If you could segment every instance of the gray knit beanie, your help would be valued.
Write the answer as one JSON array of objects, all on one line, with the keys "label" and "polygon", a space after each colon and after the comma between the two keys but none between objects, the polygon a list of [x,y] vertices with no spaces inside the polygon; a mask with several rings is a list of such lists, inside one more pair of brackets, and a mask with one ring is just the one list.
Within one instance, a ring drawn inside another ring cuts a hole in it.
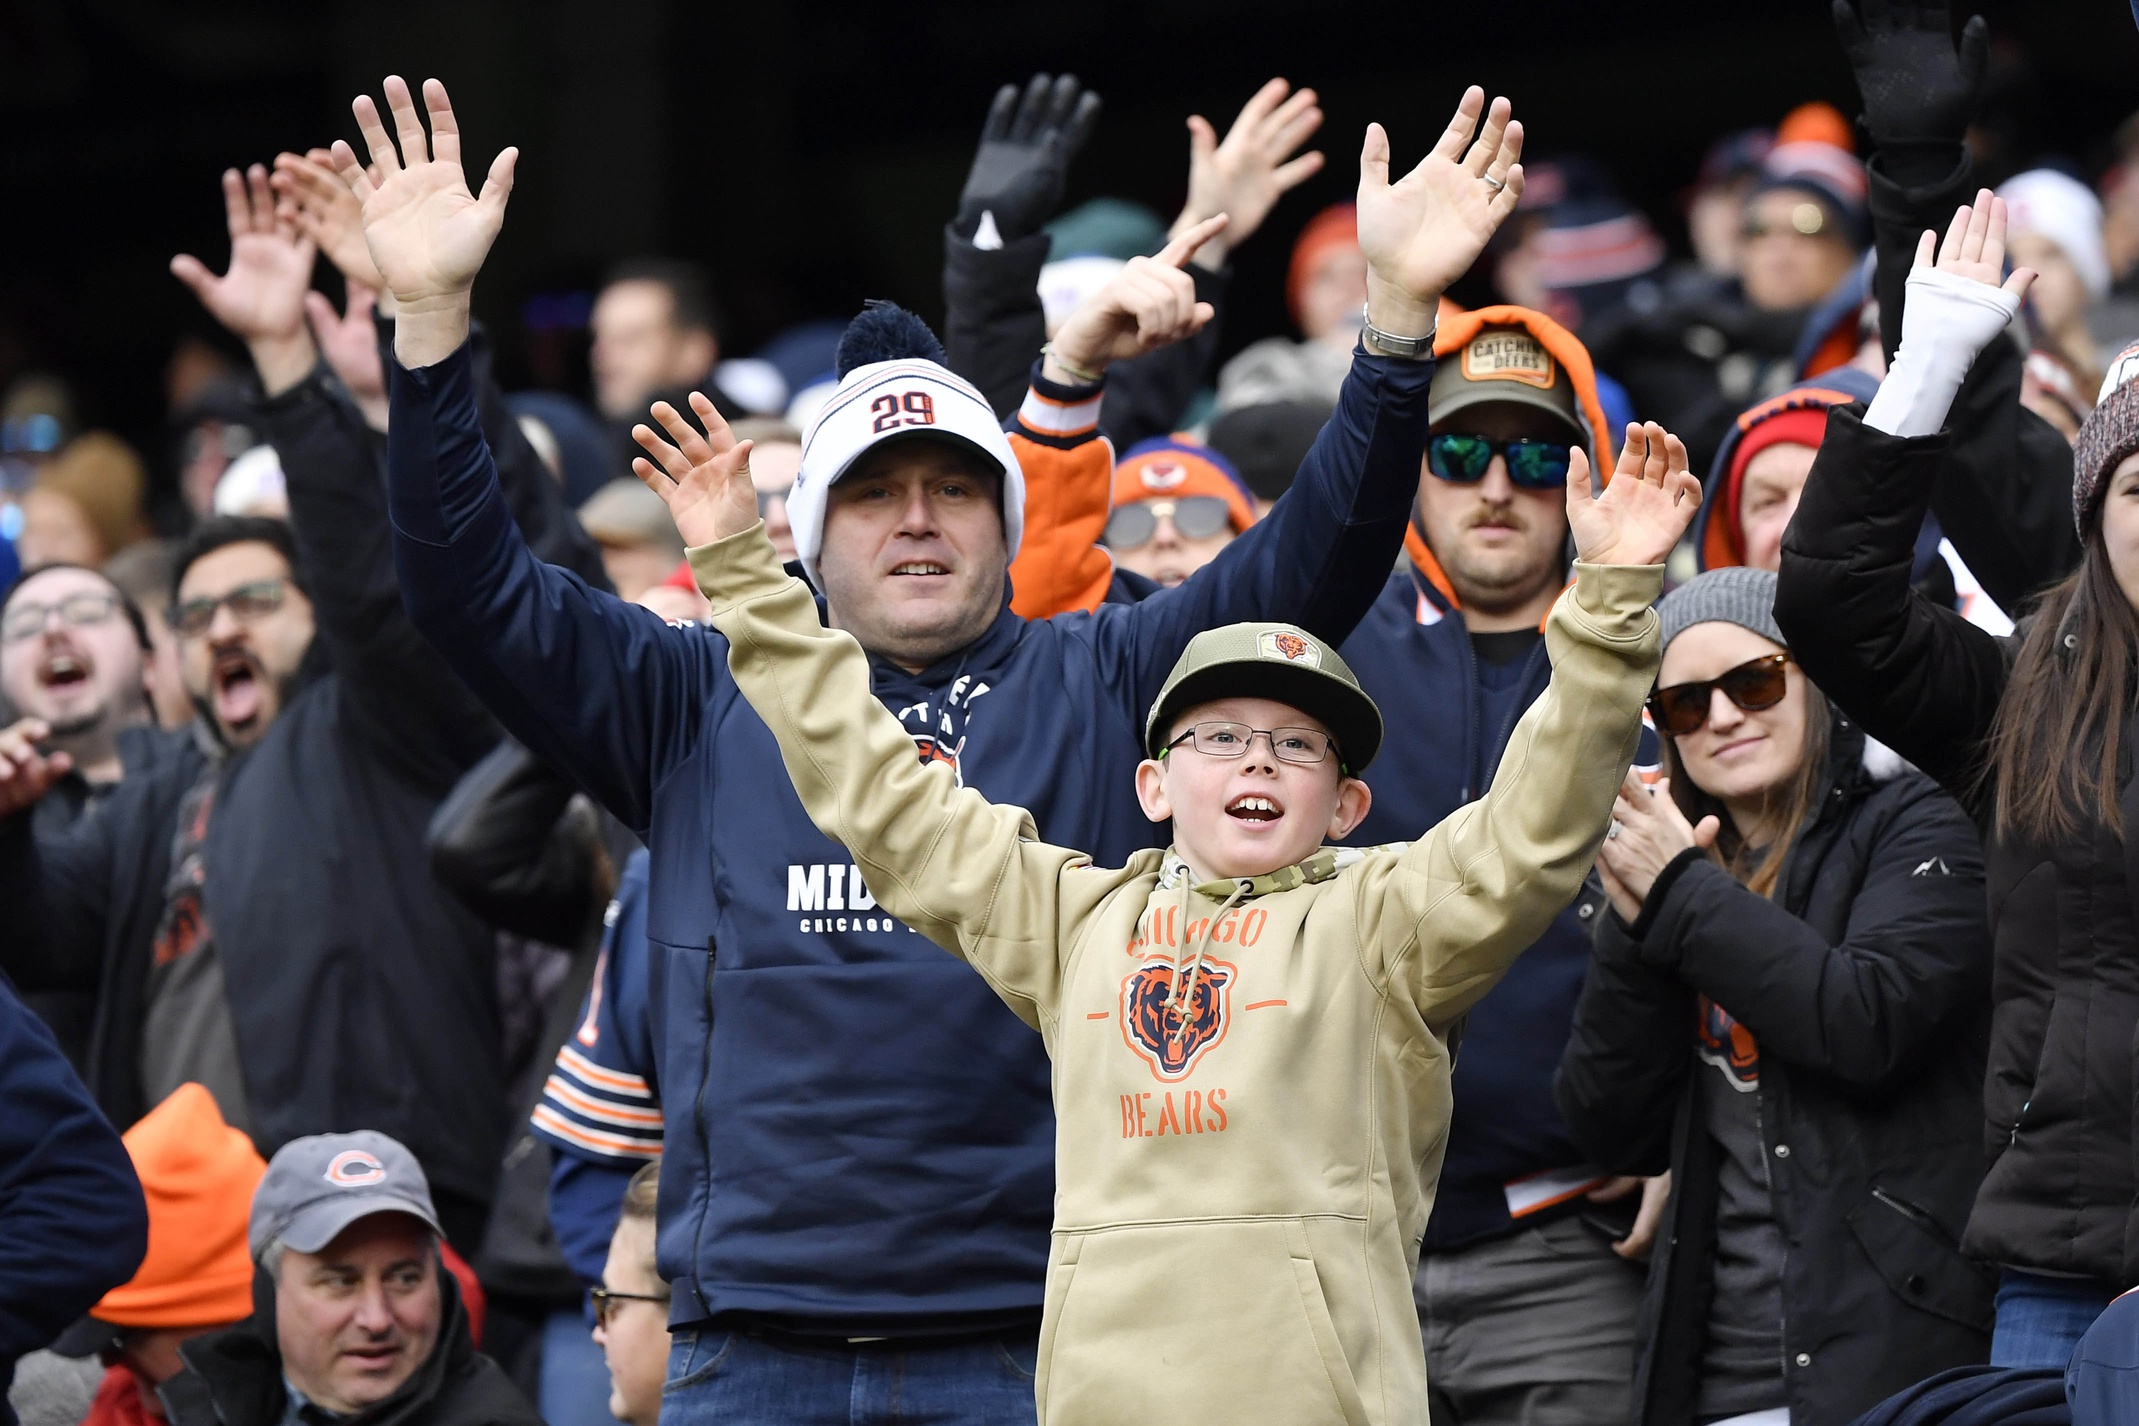
[{"label": "gray knit beanie", "polygon": [[1773,616],[1778,577],[1772,572],[1738,565],[1709,571],[1672,591],[1656,606],[1662,628],[1662,644],[1666,649],[1678,635],[1694,625],[1709,622],[1725,622],[1741,626],[1783,647],[1788,645]]},{"label": "gray knit beanie", "polygon": [[2139,450],[2139,378],[2139,343],[2126,347],[2109,366],[2095,405],[2073,439],[2074,477],[2073,502],[2075,525],[2083,541],[2104,494],[2107,477],[2125,459]]}]

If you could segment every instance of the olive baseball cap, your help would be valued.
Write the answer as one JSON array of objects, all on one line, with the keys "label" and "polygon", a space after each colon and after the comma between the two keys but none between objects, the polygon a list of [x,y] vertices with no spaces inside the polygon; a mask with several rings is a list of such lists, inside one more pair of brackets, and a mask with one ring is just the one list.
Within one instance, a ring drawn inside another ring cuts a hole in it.
[{"label": "olive baseball cap", "polygon": [[1264,698],[1290,705],[1322,723],[1333,734],[1344,773],[1357,776],[1375,756],[1384,733],[1380,711],[1334,648],[1294,624],[1242,622],[1208,630],[1195,636],[1180,656],[1147,716],[1145,734],[1147,755],[1158,758],[1178,713],[1199,704],[1230,697]]},{"label": "olive baseball cap", "polygon": [[256,1260],[275,1242],[301,1253],[318,1253],[358,1219],[384,1212],[402,1213],[415,1218],[443,1237],[424,1173],[412,1153],[398,1141],[378,1131],[360,1131],[310,1136],[286,1143],[273,1157],[253,1196],[248,1237],[251,1256]]},{"label": "olive baseball cap", "polygon": [[1592,435],[1581,414],[1573,382],[1564,365],[1527,329],[1517,326],[1485,327],[1458,350],[1440,356],[1428,393],[1429,424],[1437,426],[1463,409],[1488,403],[1503,402],[1533,407],[1561,419],[1576,443],[1587,445]]}]

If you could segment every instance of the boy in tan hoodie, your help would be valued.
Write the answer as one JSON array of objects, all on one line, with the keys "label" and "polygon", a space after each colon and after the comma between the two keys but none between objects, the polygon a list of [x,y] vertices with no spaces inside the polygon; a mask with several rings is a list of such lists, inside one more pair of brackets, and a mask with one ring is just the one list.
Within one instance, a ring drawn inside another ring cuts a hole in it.
[{"label": "boy in tan hoodie", "polygon": [[[1459,1019],[1574,893],[1604,834],[1655,669],[1661,564],[1700,504],[1683,446],[1656,427],[1630,429],[1613,478],[1597,498],[1579,451],[1567,485],[1577,578],[1546,624],[1553,683],[1517,726],[1490,792],[1415,843],[1360,852],[1323,847],[1358,826],[1371,800],[1362,772],[1382,740],[1381,716],[1334,650],[1300,629],[1274,623],[1216,628],[1191,641],[1148,715],[1136,791],[1148,817],[1173,824],[1174,845],[1103,870],[1078,851],[1041,844],[1029,814],[961,788],[949,767],[917,761],[913,738],[872,694],[869,661],[850,635],[824,627],[809,587],[785,575],[760,525],[746,454],[702,396],[692,397],[707,436],[665,403],[654,410],[674,446],[642,426],[637,474],[669,504],[728,649],[735,683],[774,734],[801,801],[821,830],[847,847],[882,909],[969,962],[1043,1039],[1054,1063],[1057,1199],[1036,1383],[1040,1419],[1062,1426],[1149,1422],[1402,1423],[1425,1419],[1427,1385],[1410,1283],[1446,1140],[1451,1044]],[[1520,194],[1519,127],[1473,88],[1435,151],[1400,182],[1389,181],[1387,136],[1371,125],[1361,157],[1361,213],[1391,271],[1371,275],[1365,341],[1388,356],[1423,355],[1438,294]],[[1126,356],[1141,339],[1127,328],[1114,335]]]},{"label": "boy in tan hoodie", "polygon": [[944,769],[916,761],[913,739],[871,694],[868,659],[850,636],[823,626],[809,588],[785,574],[759,524],[746,457],[706,402],[694,400],[711,438],[665,407],[657,412],[675,445],[640,436],[662,465],[638,464],[679,520],[738,685],[774,733],[800,796],[818,826],[849,849],[882,907],[972,965],[1045,1040],[1054,1063],[1058,1193],[1036,1386],[1040,1419],[1061,1426],[1161,1422],[1413,1423],[1426,1417],[1425,1371],[1410,1286],[1448,1124],[1451,1041],[1459,1019],[1574,893],[1605,833],[1657,663],[1661,563],[1700,503],[1682,445],[1655,427],[1631,428],[1612,480],[1595,499],[1580,452],[1568,484],[1577,578],[1546,624],[1553,682],[1517,727],[1490,791],[1415,843],[1361,852],[1323,848],[1365,816],[1371,793],[1358,778],[1381,740],[1381,717],[1332,648],[1291,625],[1230,625],[1194,639],[1150,712],[1137,792],[1148,816],[1173,822],[1174,846],[1104,870],[1076,851],[1042,844],[1023,809],[990,804]]}]

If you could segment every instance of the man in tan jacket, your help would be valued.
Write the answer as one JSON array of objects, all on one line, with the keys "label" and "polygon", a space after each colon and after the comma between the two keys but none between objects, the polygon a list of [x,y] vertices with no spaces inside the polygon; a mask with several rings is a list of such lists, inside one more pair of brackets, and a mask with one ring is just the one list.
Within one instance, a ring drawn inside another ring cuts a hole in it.
[{"label": "man in tan jacket", "polygon": [[1426,1416],[1425,1370],[1410,1285],[1448,1123],[1450,1036],[1458,1020],[1573,894],[1605,832],[1655,670],[1661,565],[1700,502],[1681,444],[1656,427],[1632,428],[1612,480],[1596,498],[1579,452],[1567,484],[1577,579],[1547,621],[1553,683],[1518,726],[1490,791],[1415,843],[1361,852],[1323,848],[1363,818],[1371,799],[1360,773],[1381,741],[1381,717],[1332,648],[1290,625],[1229,625],[1193,640],[1149,715],[1137,789],[1147,816],[1174,822],[1174,847],[1103,870],[1076,851],[1041,844],[1025,811],[992,803],[914,757],[912,740],[871,695],[868,661],[850,635],[823,627],[807,587],[784,574],[758,520],[746,454],[705,402],[695,402],[709,438],[668,407],[658,411],[674,446],[644,431],[640,476],[670,503],[742,691],[771,729],[809,815],[853,854],[883,908],[970,963],[1045,1040],[1054,1065],[1059,1190],[1036,1387],[1041,1418],[1065,1426],[1133,1420],[1412,1423]]}]

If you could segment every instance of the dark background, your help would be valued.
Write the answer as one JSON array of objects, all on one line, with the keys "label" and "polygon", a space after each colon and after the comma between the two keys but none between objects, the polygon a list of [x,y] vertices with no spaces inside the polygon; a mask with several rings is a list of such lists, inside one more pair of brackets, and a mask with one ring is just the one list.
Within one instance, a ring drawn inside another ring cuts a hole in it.
[{"label": "dark background", "polygon": [[[1069,203],[1111,192],[1172,212],[1184,193],[1187,113],[1225,121],[1273,73],[1321,91],[1329,168],[1275,211],[1262,235],[1239,254],[1227,348],[1283,328],[1282,275],[1292,233],[1320,205],[1349,195],[1362,126],[1379,118],[1407,163],[1434,138],[1466,81],[1509,95],[1530,131],[1530,158],[1580,151],[1602,158],[1678,247],[1677,200],[1711,138],[1821,97],[1855,115],[1857,99],[1822,0],[1551,0],[1389,4],[1086,0],[1082,5],[633,0],[0,0],[0,389],[24,370],[55,370],[73,384],[84,423],[117,428],[167,473],[163,369],[181,333],[213,331],[165,264],[187,250],[219,269],[227,253],[216,176],[223,168],[356,134],[347,103],[389,72],[443,78],[455,98],[476,182],[499,146],[519,144],[523,158],[504,233],[478,288],[478,312],[498,333],[509,383],[579,380],[584,354],[569,338],[534,361],[522,322],[531,298],[567,309],[616,258],[659,251],[706,262],[727,314],[726,353],[743,354],[792,320],[849,314],[870,295],[940,314],[940,239],[993,88],[1038,69],[1074,71],[1107,99],[1102,127],[1072,173]],[[2110,129],[2139,106],[2139,36],[2126,0],[2000,0],[1984,4],[1997,48],[1989,135],[2003,171],[2050,152],[2090,174],[2107,159]]]}]

